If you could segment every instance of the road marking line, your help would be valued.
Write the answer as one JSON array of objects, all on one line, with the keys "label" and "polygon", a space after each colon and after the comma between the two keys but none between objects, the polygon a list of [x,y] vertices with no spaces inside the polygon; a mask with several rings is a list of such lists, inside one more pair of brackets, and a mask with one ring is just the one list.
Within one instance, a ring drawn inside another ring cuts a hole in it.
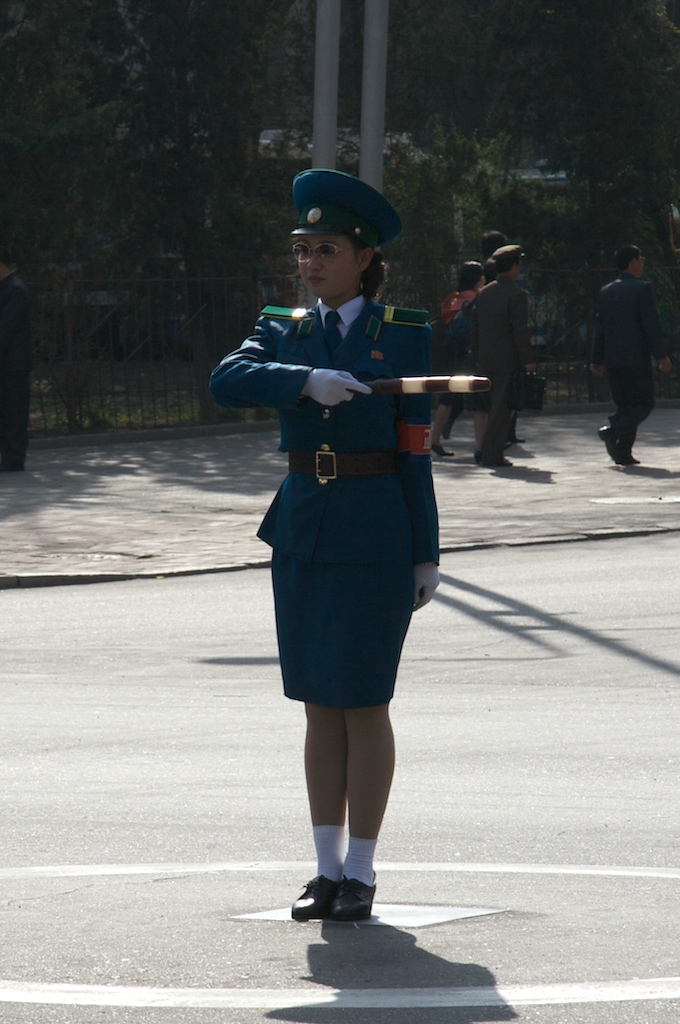
[{"label": "road marking line", "polygon": [[[0,879],[18,878],[81,877],[128,875],[184,874],[227,872],[307,872],[315,865],[310,861],[266,862],[258,861],[240,862],[67,865],[0,868]],[[426,863],[386,862],[376,864],[376,871],[414,873],[446,873],[453,872],[528,874],[635,877],[680,879],[680,868],[625,866],[565,865],[508,863],[442,862]]]},{"label": "road marking line", "polygon": [[521,1006],[664,1000],[680,999],[680,977],[622,981],[614,983],[571,983],[552,985],[450,988],[358,989],[322,989],[229,989],[133,987],[27,983],[0,980],[0,1002],[85,1006],[152,1007],[277,1010],[307,1007],[328,1007],[344,1009],[514,1007]]}]

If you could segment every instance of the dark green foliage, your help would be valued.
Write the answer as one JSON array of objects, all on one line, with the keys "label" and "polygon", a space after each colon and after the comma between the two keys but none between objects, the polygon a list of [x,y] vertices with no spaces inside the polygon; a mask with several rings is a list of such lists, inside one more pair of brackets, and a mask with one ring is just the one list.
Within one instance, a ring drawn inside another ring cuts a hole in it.
[{"label": "dark green foliage", "polygon": [[[302,0],[34,0],[29,4],[5,4],[0,15],[0,78],[4,96],[0,120],[0,242],[12,245],[27,276],[57,266],[94,275],[221,272],[253,274],[264,253],[282,253],[290,218],[290,178],[308,162],[303,145],[311,137],[315,5]],[[440,297],[460,259],[478,257],[482,231],[493,226],[523,244],[534,261],[546,266],[609,263],[614,247],[635,238],[657,262],[671,263],[667,220],[670,203],[680,204],[677,168],[680,164],[680,36],[659,0],[460,0],[452,6],[433,0],[391,0],[386,128],[402,140],[391,148],[384,186],[403,214],[406,231],[391,253],[399,277],[430,282],[421,294]],[[364,0],[343,0],[339,124],[348,137],[359,137]],[[565,170],[567,180],[551,186],[526,176],[539,162],[545,170]],[[271,155],[263,156],[257,141],[265,128],[285,133]],[[349,147],[338,165],[356,172],[358,154]]]},{"label": "dark green foliage", "polygon": [[[524,0],[507,6],[493,34],[490,56],[498,70],[498,91],[491,109],[487,130],[494,136],[501,131],[506,144],[506,164],[525,155],[544,158],[548,167],[568,171],[570,183],[561,204],[565,216],[545,223],[546,256],[553,259],[571,251],[574,257],[579,236],[582,258],[591,264],[608,263],[615,247],[635,237],[658,258],[667,258],[667,213],[675,194],[680,153],[680,112],[675,98],[680,87],[680,38],[657,0],[573,0],[569,3]],[[563,220],[570,248],[553,234]]]}]

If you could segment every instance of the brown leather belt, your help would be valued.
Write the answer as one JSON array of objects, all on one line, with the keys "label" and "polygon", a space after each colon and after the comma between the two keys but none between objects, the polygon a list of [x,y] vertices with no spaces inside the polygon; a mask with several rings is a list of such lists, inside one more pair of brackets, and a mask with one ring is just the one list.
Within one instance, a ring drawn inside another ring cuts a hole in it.
[{"label": "brown leather belt", "polygon": [[395,453],[391,451],[348,453],[337,453],[324,449],[313,452],[289,452],[289,472],[313,474],[321,483],[343,476],[355,476],[395,473]]}]

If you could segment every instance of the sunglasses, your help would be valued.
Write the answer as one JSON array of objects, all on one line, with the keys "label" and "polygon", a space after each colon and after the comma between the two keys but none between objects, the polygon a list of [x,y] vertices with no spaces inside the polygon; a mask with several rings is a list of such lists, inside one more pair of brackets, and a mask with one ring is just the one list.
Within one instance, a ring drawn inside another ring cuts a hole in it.
[{"label": "sunglasses", "polygon": [[342,252],[348,251],[346,247],[340,247],[331,242],[321,242],[312,249],[304,243],[297,243],[292,246],[292,253],[298,263],[307,262],[313,258],[325,261],[330,260]]}]

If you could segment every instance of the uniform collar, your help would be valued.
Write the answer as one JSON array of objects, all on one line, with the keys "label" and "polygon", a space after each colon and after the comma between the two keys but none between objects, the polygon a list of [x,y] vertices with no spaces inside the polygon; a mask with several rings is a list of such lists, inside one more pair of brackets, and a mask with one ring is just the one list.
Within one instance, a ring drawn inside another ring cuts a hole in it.
[{"label": "uniform collar", "polygon": [[[359,295],[338,307],[337,311],[340,317],[341,323],[339,326],[342,334],[342,327],[349,328],[354,321],[358,318],[365,304],[366,300],[364,296]],[[319,301],[318,305],[324,326],[327,313],[332,309],[324,303]]]}]

